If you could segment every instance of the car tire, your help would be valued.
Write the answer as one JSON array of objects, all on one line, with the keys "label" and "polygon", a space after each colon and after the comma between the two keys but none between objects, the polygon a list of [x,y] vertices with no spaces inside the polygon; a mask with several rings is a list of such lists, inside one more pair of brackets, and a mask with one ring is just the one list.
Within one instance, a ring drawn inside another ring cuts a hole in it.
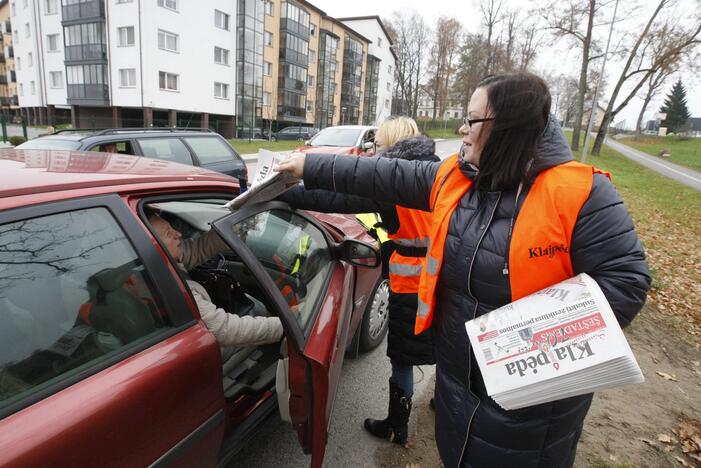
[{"label": "car tire", "polygon": [[277,137],[273,136],[272,135],[271,140],[272,142],[276,142],[277,141]]},{"label": "car tire", "polygon": [[388,304],[390,289],[388,280],[380,276],[373,290],[371,298],[366,307],[360,327],[360,340],[359,347],[362,352],[366,352],[375,348],[383,341],[388,329],[389,317],[389,308]]},{"label": "car tire", "polygon": [[306,140],[302,137],[298,137],[297,140],[298,141],[302,142]]}]

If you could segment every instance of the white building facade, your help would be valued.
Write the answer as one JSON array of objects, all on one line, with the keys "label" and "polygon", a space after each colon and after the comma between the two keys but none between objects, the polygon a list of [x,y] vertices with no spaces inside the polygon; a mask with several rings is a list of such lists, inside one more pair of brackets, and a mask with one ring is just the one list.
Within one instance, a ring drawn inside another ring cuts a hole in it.
[{"label": "white building facade", "polygon": [[342,23],[352,28],[370,40],[366,69],[365,101],[362,119],[362,124],[371,125],[378,125],[391,115],[392,96],[394,85],[394,77],[396,69],[396,57],[392,49],[392,42],[383,24],[378,16],[364,16],[362,17],[338,18]]}]

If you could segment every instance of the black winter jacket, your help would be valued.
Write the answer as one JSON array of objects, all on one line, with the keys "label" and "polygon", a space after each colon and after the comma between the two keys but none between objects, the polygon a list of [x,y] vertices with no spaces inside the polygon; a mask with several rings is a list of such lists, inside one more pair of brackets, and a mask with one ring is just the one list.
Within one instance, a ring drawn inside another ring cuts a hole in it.
[{"label": "black winter jacket", "polygon": [[[399,294],[391,292],[389,300],[389,322],[387,354],[392,361],[405,365],[423,365],[435,363],[433,348],[432,331],[430,330],[418,336],[414,335],[414,327],[418,302],[416,294]],[[285,201],[295,208],[326,212],[347,213],[379,212],[384,227],[390,235],[399,229],[399,221],[395,204],[377,201],[368,198],[322,190],[306,190],[300,185],[279,196],[278,200]],[[422,136],[403,140],[379,154],[380,157],[432,162],[440,161],[435,154],[435,143],[430,139]],[[391,246],[383,245],[383,258],[388,259],[391,252]]]},{"label": "black winter jacket", "polygon": [[[472,354],[464,325],[466,321],[511,302],[510,280],[502,271],[508,251],[508,231],[512,215],[516,216],[525,196],[520,197],[516,204],[516,189],[498,192],[469,190],[459,202],[450,220],[444,253],[444,262],[437,285],[436,308],[433,325],[437,366],[436,395],[436,441],[445,467],[469,466],[532,467],[564,467],[573,465],[576,445],[593,395],[584,395],[513,411],[503,410],[488,396],[476,362]],[[643,250],[628,213],[612,183],[603,175],[595,174],[591,193],[578,215],[570,248],[574,274],[585,272],[595,279],[603,291],[621,325],[627,325],[643,306],[651,282]],[[331,189],[335,180],[336,190],[413,208],[429,210],[429,195],[440,164],[380,159],[336,158],[334,171],[332,158],[307,155],[304,168],[304,182],[308,188]],[[561,129],[552,121],[546,129],[538,149],[535,167],[538,171],[572,160],[572,156]],[[462,162],[461,168],[468,177],[475,177],[474,167]]]}]

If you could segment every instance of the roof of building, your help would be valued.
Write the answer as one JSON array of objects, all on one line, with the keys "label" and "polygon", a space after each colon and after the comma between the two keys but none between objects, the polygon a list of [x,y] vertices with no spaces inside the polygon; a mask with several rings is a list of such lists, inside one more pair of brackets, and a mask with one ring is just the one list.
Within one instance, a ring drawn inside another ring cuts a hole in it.
[{"label": "roof of building", "polygon": [[394,43],[392,39],[385,26],[378,15],[373,15],[371,16],[365,16],[351,17],[337,18],[337,20],[342,21],[354,21],[371,20],[375,20],[378,22],[390,45],[390,51],[396,60],[398,60],[397,56],[394,50]]},{"label": "roof of building", "polygon": [[322,19],[326,19],[335,23],[357,36],[368,43],[372,43],[372,41],[366,37],[356,31],[347,25],[343,23],[338,19],[330,16],[327,13],[306,0],[294,0],[298,3],[302,4],[307,7],[315,11],[322,16]]}]

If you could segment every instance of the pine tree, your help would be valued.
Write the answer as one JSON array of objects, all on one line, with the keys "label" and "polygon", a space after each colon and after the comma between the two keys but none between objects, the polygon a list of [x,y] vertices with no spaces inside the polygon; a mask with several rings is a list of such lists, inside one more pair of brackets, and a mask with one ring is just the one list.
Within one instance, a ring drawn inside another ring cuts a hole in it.
[{"label": "pine tree", "polygon": [[660,113],[666,113],[666,118],[661,125],[667,128],[668,133],[676,133],[683,130],[690,116],[687,105],[686,90],[680,79],[673,85],[671,92],[667,96],[662,107],[660,109]]}]

